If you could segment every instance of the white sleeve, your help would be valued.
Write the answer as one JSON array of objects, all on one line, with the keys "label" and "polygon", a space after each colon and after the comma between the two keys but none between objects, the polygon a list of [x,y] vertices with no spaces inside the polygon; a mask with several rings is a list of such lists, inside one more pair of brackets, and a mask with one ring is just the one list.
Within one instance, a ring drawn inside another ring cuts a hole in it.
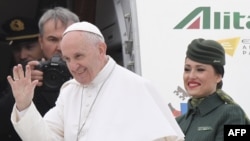
[{"label": "white sleeve", "polygon": [[19,111],[16,106],[15,104],[13,111],[14,110],[15,110],[17,114],[16,121],[18,122],[25,114],[28,109],[31,105],[27,108],[25,110]]},{"label": "white sleeve", "polygon": [[60,141],[64,140],[62,138],[58,138],[58,136],[52,132],[51,133],[51,129],[49,129],[47,124],[38,111],[35,106],[34,103],[30,103],[32,104],[24,111],[18,113],[18,110],[16,109],[16,105],[14,105],[11,115],[11,121],[16,131],[23,141],[50,141],[55,140]]}]

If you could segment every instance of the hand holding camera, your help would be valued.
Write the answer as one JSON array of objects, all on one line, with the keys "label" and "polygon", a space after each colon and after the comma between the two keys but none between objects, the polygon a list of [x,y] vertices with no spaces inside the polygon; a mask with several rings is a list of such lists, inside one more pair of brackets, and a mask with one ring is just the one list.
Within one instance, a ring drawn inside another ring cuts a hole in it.
[{"label": "hand holding camera", "polygon": [[72,77],[69,71],[65,62],[60,56],[61,55],[54,55],[50,60],[46,61],[40,61],[40,64],[36,66],[36,69],[41,70],[43,73],[43,84],[44,90],[48,90],[52,91],[55,90],[59,90],[61,86],[64,82],[68,80]]},{"label": "hand holding camera", "polygon": [[43,90],[50,91],[58,91],[63,83],[68,80],[72,78],[72,77],[69,71],[65,62],[60,56],[61,55],[54,55],[50,60],[44,61],[32,61],[28,63],[29,65],[34,66],[34,68],[32,72],[32,80],[39,80],[39,82],[37,86],[42,86],[43,88]]},{"label": "hand holding camera", "polygon": [[[37,70],[36,67],[37,66],[41,63],[40,62],[36,60],[32,61],[29,61],[27,64],[30,66],[31,70],[31,80],[33,81],[34,80],[38,80],[39,81],[37,85],[38,86],[42,86],[43,84],[43,72],[41,70]],[[26,64],[23,64],[24,67]]]}]

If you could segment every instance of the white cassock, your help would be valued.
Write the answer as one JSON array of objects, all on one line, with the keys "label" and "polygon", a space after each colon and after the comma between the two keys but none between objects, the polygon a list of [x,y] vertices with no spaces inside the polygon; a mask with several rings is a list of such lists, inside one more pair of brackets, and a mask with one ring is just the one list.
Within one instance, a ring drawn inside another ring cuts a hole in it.
[{"label": "white cassock", "polygon": [[107,64],[97,76],[91,84],[83,86],[73,79],[65,83],[62,87],[55,107],[48,111],[46,115],[42,118],[33,104],[20,116],[20,114],[14,105],[11,120],[15,129],[24,141],[184,141],[184,136],[175,119],[167,105],[167,103],[164,103],[159,94],[151,83],[140,76],[116,64],[110,56]]}]

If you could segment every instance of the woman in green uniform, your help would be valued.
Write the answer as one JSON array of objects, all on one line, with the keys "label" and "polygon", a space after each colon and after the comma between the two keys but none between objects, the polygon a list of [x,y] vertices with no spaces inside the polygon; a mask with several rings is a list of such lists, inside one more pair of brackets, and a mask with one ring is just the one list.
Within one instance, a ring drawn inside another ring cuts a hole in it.
[{"label": "woman in green uniform", "polygon": [[245,113],[241,107],[233,101],[233,99],[222,90],[222,79],[224,74],[225,56],[225,51],[223,47],[217,42],[213,40],[206,40],[201,38],[199,39],[195,39],[189,44],[187,49],[186,54],[183,77],[184,83],[185,88],[187,92],[191,97],[188,102],[188,109],[187,113],[176,118],[181,128],[185,135],[185,141],[224,141],[224,125],[235,124],[249,124],[249,121]]}]

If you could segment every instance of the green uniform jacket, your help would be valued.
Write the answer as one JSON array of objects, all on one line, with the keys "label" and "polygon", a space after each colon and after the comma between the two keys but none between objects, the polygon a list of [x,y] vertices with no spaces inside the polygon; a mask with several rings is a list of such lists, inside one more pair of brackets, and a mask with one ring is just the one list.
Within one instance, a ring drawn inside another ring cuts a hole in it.
[{"label": "green uniform jacket", "polygon": [[187,113],[176,118],[176,119],[185,135],[185,141],[224,141],[224,125],[241,124],[246,124],[245,115],[245,114],[241,107],[238,106],[233,104],[226,104],[216,93],[206,98],[195,108],[192,107],[190,103],[190,99],[188,102],[188,109]]}]

